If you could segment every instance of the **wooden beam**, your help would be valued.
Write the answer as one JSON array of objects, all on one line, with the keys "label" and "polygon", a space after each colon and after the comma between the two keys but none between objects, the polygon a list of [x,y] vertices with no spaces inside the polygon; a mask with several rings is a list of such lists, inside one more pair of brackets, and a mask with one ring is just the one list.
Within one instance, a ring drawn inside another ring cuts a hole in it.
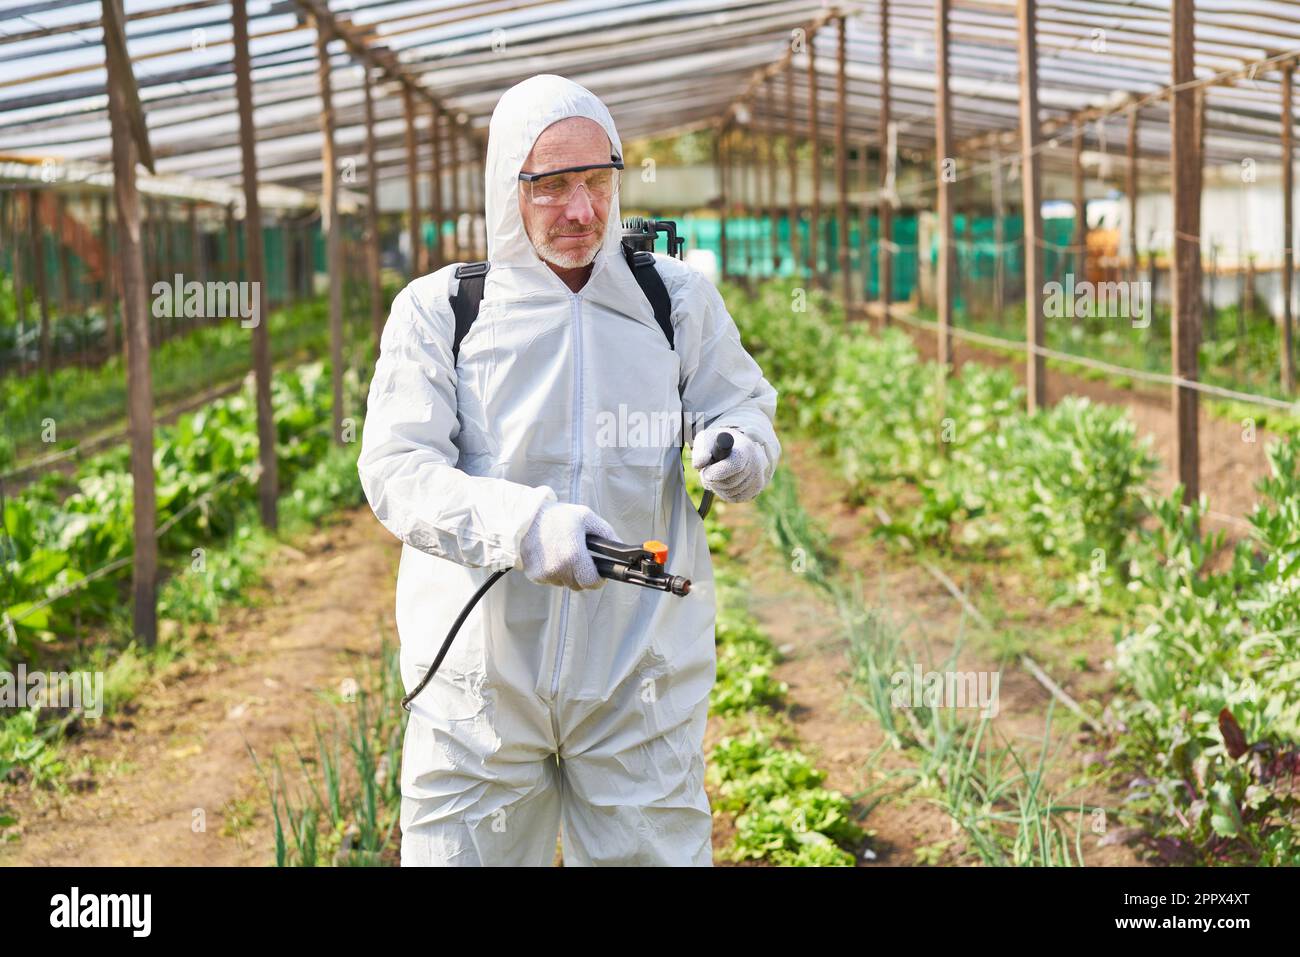
[{"label": "wooden beam", "polygon": [[[43,26],[24,31],[7,33],[0,37],[0,46],[35,39],[42,39],[63,34],[101,28],[101,21],[97,19],[78,19],[74,21],[53,26]],[[170,15],[215,6],[220,0],[197,0],[197,1],[132,13],[125,16],[125,22],[134,22],[140,20]],[[6,10],[6,17],[16,16]],[[56,3],[49,6],[56,7],[65,5]]]},{"label": "wooden beam", "polygon": [[847,145],[845,135],[847,119],[847,84],[846,17],[842,16],[838,18],[837,45],[836,133],[837,223],[838,260],[841,277],[843,305],[847,312],[853,302],[853,281],[850,263],[848,207]]},{"label": "wooden beam", "polygon": [[407,88],[403,86],[402,97],[405,119],[405,145],[407,158],[408,226],[408,239],[410,247],[410,280],[413,281],[423,275],[421,266],[420,217],[418,182],[418,158],[413,93]]},{"label": "wooden beam", "polygon": [[206,282],[206,273],[203,262],[201,233],[198,225],[197,214],[197,204],[191,200],[187,205],[187,221],[190,243],[190,270],[192,278],[200,282]]},{"label": "wooden beam", "polygon": [[751,125],[745,128],[745,138],[748,145],[745,154],[747,161],[746,219],[748,235],[746,245],[747,276],[753,281],[759,261],[763,258],[760,246],[761,232],[759,226],[759,220],[761,212],[761,201],[759,197],[760,176],[759,151],[759,142],[756,128]]},{"label": "wooden beam", "polygon": [[[30,204],[32,200],[28,194],[19,189],[14,192],[11,214],[13,230],[13,285],[15,301],[15,314],[17,318],[20,332],[25,333],[27,313],[25,299],[23,249],[22,235],[29,231],[25,219],[24,203]],[[26,353],[23,349],[19,357],[20,374],[26,374],[27,366],[25,357]]]},{"label": "wooden beam", "polygon": [[[778,239],[777,196],[777,157],[773,138],[770,132],[763,136],[767,174],[767,187],[768,201],[765,208],[765,219],[769,232],[772,275],[777,276],[780,268],[780,252]],[[769,120],[773,115],[773,104],[775,79],[773,75],[763,86],[765,105],[765,112]]]},{"label": "wooden beam", "polygon": [[235,222],[234,207],[233,203],[226,207],[225,215],[227,248],[226,271],[226,279],[237,282],[241,280],[241,266],[238,254],[238,235]]},{"label": "wooden beam", "polygon": [[760,149],[760,132],[756,126],[750,125],[746,131],[749,147],[747,154],[749,162],[749,182],[747,219],[749,223],[750,237],[748,245],[750,275],[756,278],[761,275],[761,263],[765,256],[762,247],[762,235],[761,224],[762,210],[761,187],[762,183]]},{"label": "wooden beam", "polygon": [[433,115],[433,255],[438,258],[434,260],[434,269],[446,264],[447,248],[442,236],[442,229],[447,219],[447,213],[442,204],[442,111],[434,108]]},{"label": "wooden beam", "polygon": [[[1200,200],[1196,172],[1198,161],[1195,134],[1195,94],[1191,88],[1182,86],[1194,81],[1194,0],[1172,0],[1171,47],[1171,167],[1171,198],[1173,207],[1174,247],[1172,283],[1173,299],[1171,339],[1173,374],[1189,381],[1198,379],[1199,315]],[[1198,393],[1193,389],[1174,384],[1172,397],[1175,425],[1175,457],[1178,481],[1184,487],[1184,500],[1190,504],[1199,498]]]},{"label": "wooden beam", "polygon": [[431,138],[433,159],[430,177],[431,192],[430,203],[430,212],[433,229],[430,270],[438,270],[444,263],[445,254],[442,239],[444,217],[442,187],[442,157],[441,112],[434,107],[431,111]]},{"label": "wooden beam", "polygon": [[891,176],[896,173],[896,130],[891,119],[890,54],[889,0],[880,0],[880,129],[881,133],[879,170],[880,192],[878,207],[878,290],[882,313],[882,323],[887,326],[891,323],[891,306],[893,291],[892,245],[893,241],[892,219],[894,183]]},{"label": "wooden beam", "polygon": [[1294,395],[1296,383],[1293,336],[1294,229],[1293,214],[1294,172],[1293,143],[1293,88],[1294,64],[1288,63],[1282,70],[1281,136],[1282,156],[1281,160],[1283,204],[1283,249],[1282,296],[1283,302],[1280,350],[1282,387],[1286,396]]},{"label": "wooden beam", "polygon": [[[1196,152],[1195,179],[1195,193],[1198,197],[1203,195],[1207,98],[1207,87],[1198,85],[1195,89],[1194,108]],[[1198,251],[1197,311],[1198,317],[1198,344],[1208,336],[1213,339],[1214,329],[1212,310],[1214,301],[1206,302],[1203,278],[1203,269]],[[1211,258],[1215,254],[1211,244]]]},{"label": "wooden beam", "polygon": [[445,110],[445,105],[403,67],[403,63],[395,52],[381,43],[369,42],[374,38],[373,27],[356,25],[335,15],[330,9],[328,0],[293,0],[304,12],[314,17],[316,22],[333,38],[339,40],[353,57],[380,70],[387,80],[399,84],[404,92],[423,101],[436,109]]},{"label": "wooden beam", "polygon": [[826,277],[819,269],[821,168],[821,161],[818,106],[818,86],[815,63],[815,27],[807,34],[808,115],[811,171],[812,175],[812,198],[810,208],[809,263],[810,276],[817,285],[825,287]]},{"label": "wooden beam", "polygon": [[470,131],[470,126],[467,124],[466,145],[469,150],[471,161],[468,167],[470,179],[469,191],[470,211],[469,225],[470,233],[470,242],[474,251],[475,260],[486,258],[486,238],[484,235],[484,247],[479,247],[480,223],[483,218],[483,210],[485,190],[483,181],[485,158],[485,154],[480,151],[480,144]]},{"label": "wooden beam", "polygon": [[719,275],[723,281],[727,281],[729,265],[727,233],[727,218],[729,198],[728,193],[728,172],[729,152],[726,140],[728,130],[725,126],[717,131],[714,143],[714,155],[719,201]]},{"label": "wooden beam", "polygon": [[756,278],[761,279],[765,272],[764,263],[767,258],[763,228],[764,193],[765,187],[765,168],[763,164],[763,152],[762,133],[759,127],[751,126],[748,131],[751,145],[749,156],[751,164],[751,194],[752,206],[750,211],[751,223],[751,267]]},{"label": "wooden beam", "polygon": [[293,280],[298,272],[293,238],[295,232],[293,223],[286,217],[281,217],[279,225],[280,247],[280,256],[282,263],[282,271],[283,279],[281,285],[279,303],[282,307],[290,302],[293,288]]},{"label": "wooden beam", "polygon": [[785,74],[786,124],[785,133],[789,182],[788,213],[789,239],[793,276],[798,277],[802,271],[799,228],[800,224],[797,166],[797,153],[793,122],[795,114],[794,77],[793,56],[787,58]]},{"label": "wooden beam", "polygon": [[72,276],[71,249],[64,236],[64,225],[68,217],[68,196],[64,193],[58,193],[54,204],[55,228],[53,236],[59,257],[60,301],[60,319],[70,315],[72,311]]},{"label": "wooden beam", "polygon": [[105,325],[104,340],[106,361],[117,352],[116,326],[115,319],[117,297],[114,280],[117,274],[117,260],[113,253],[112,244],[112,227],[109,216],[109,194],[102,192],[98,198],[98,214],[100,229],[99,239],[104,264],[100,292]]},{"label": "wooden beam", "polygon": [[366,263],[371,325],[375,343],[376,360],[380,352],[384,322],[381,265],[381,239],[379,227],[377,157],[377,149],[374,124],[373,85],[372,67],[368,64],[364,64],[364,97],[366,132],[367,189],[366,232]]},{"label": "wooden beam", "polygon": [[459,168],[459,173],[465,177],[463,211],[466,215],[466,222],[467,232],[462,254],[468,259],[473,260],[475,253],[475,238],[473,234],[473,216],[476,204],[474,199],[472,167],[474,155],[473,142],[468,133],[466,124],[458,124],[457,135],[458,141],[463,141],[463,145],[468,146],[468,153],[469,163],[462,163]]},{"label": "wooden beam", "polygon": [[994,316],[1001,321],[1005,307],[1005,219],[1006,215],[1002,174],[1002,157],[999,149],[996,145],[991,148],[991,198],[993,218],[993,234],[995,254],[994,260],[993,301]]},{"label": "wooden beam", "polygon": [[[1139,184],[1138,173],[1138,110],[1135,106],[1130,109],[1128,116],[1128,129],[1126,149],[1126,186],[1128,213],[1129,282],[1137,282],[1140,269],[1140,261],[1137,244],[1137,217]],[[1154,288],[1148,292],[1147,303],[1153,303]]]},{"label": "wooden beam", "polygon": [[452,257],[455,262],[463,261],[459,229],[461,206],[459,172],[459,138],[454,116],[448,114],[448,141],[451,202],[450,217],[453,227],[451,241]]},{"label": "wooden beam", "polygon": [[[793,69],[793,58],[798,45],[792,38],[784,53],[777,61],[765,63],[753,71],[743,90],[729,105],[717,123],[725,125],[734,120],[740,104],[750,100],[754,92],[765,77],[774,77],[779,72]],[[836,9],[827,9],[821,13],[806,27],[799,29],[809,36],[832,19],[840,15]],[[696,74],[697,82],[700,77],[708,78],[718,76],[717,71]]]},{"label": "wooden beam", "polygon": [[1040,151],[1041,135],[1038,95],[1036,19],[1036,0],[1017,0],[1019,69],[1020,82],[1021,170],[1023,198],[1026,328],[1027,353],[1026,382],[1027,408],[1031,413],[1047,406],[1045,356],[1033,350],[1044,347],[1042,232]]},{"label": "wooden beam", "polygon": [[750,228],[752,221],[752,207],[750,193],[750,187],[752,183],[752,140],[747,127],[738,127],[736,131],[737,145],[737,173],[736,192],[738,204],[738,219],[744,223],[744,229],[737,229],[737,244],[740,255],[736,258],[743,260],[742,277],[747,286],[752,282],[753,253]]},{"label": "wooden beam", "polygon": [[329,325],[330,331],[333,441],[340,446],[344,441],[343,429],[344,409],[343,380],[343,330],[342,323],[344,262],[342,256],[342,235],[338,212],[337,161],[335,147],[335,126],[328,46],[329,36],[314,16],[310,22],[315,31],[321,101],[322,157],[322,228],[326,234],[327,268],[329,275]]},{"label": "wooden beam", "polygon": [[[1075,128],[1073,139],[1073,202],[1075,212],[1074,244],[1075,248],[1074,266],[1077,281],[1087,281],[1087,245],[1088,229],[1086,217],[1085,180],[1082,158],[1083,150],[1083,128],[1081,124]],[[1076,313],[1073,320],[1076,325],[1082,321]]]},{"label": "wooden beam", "polygon": [[156,171],[146,123],[137,85],[126,43],[125,18],[120,2],[108,2],[102,4],[102,30],[106,59],[114,74],[124,86],[121,91],[122,121],[127,123],[136,146],[138,161],[152,173]]},{"label": "wooden beam", "polygon": [[955,158],[952,151],[950,85],[949,78],[949,19],[951,0],[936,0],[936,89],[935,146],[939,240],[938,271],[936,287],[938,328],[937,362],[947,371],[953,366],[951,326],[953,310],[953,231],[952,180],[955,176]]},{"label": "wooden beam", "polygon": [[[118,260],[123,279],[123,312],[127,375],[127,403],[133,483],[133,527],[132,592],[133,628],[136,638],[146,647],[155,646],[157,637],[156,597],[157,576],[156,499],[153,460],[153,405],[145,279],[142,259],[140,221],[135,167],[138,160],[138,143],[132,127],[129,88],[133,87],[128,59],[111,55],[108,59],[107,86],[113,145],[113,187],[119,233]],[[102,0],[105,33],[123,16],[118,0]]]},{"label": "wooden beam", "polygon": [[[1040,138],[1046,138],[1064,130],[1072,130],[1075,126],[1096,121],[1130,109],[1146,101],[1141,99],[1135,94],[1130,93],[1122,97],[1118,104],[1086,108],[1040,121]],[[958,151],[982,150],[994,145],[1005,148],[1013,147],[1018,140],[1018,129],[995,129],[961,140],[957,146]]]},{"label": "wooden beam", "polygon": [[259,320],[251,329],[251,341],[259,442],[259,509],[262,523],[269,529],[277,528],[278,464],[276,453],[277,436],[271,400],[271,356],[260,203],[258,195],[258,175],[247,10],[247,0],[232,0],[235,83],[238,104],[243,188],[245,203],[243,281],[250,283],[258,302]]},{"label": "wooden beam", "polygon": [[870,252],[870,216],[871,204],[867,198],[872,190],[871,174],[868,157],[869,149],[869,142],[865,140],[859,143],[859,167],[858,172],[862,188],[862,199],[857,208],[857,217],[859,221],[858,266],[861,273],[860,284],[857,288],[865,304],[868,296],[871,263]]},{"label": "wooden beam", "polygon": [[29,228],[33,250],[32,263],[33,282],[40,318],[39,347],[39,364],[42,374],[48,377],[51,373],[53,364],[49,299],[48,293],[44,236],[45,231],[41,213],[44,205],[45,193],[34,189],[29,195]]}]

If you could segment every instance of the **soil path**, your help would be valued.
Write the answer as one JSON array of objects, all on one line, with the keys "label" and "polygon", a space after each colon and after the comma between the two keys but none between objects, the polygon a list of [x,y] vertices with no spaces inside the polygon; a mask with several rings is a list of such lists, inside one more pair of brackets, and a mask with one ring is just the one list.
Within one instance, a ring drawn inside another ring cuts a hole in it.
[{"label": "soil path", "polygon": [[183,665],[163,675],[120,715],[65,745],[65,760],[74,768],[89,757],[93,771],[71,774],[67,794],[14,789],[1,797],[17,811],[21,839],[0,845],[0,863],[44,865],[264,865],[273,861],[273,832],[266,792],[247,752],[251,746],[261,760],[293,739],[307,744],[314,719],[329,724],[333,712],[318,692],[339,690],[347,677],[359,681],[377,665],[383,637],[395,640],[392,611],[398,546],[366,509],[358,509],[276,556],[252,606],[232,609]]},{"label": "soil path", "polygon": [[[953,573],[960,588],[974,597],[993,620],[983,636],[968,634],[975,630],[947,589],[920,565],[871,538],[869,510],[844,503],[841,486],[804,439],[783,439],[783,461],[795,474],[801,506],[830,533],[830,550],[842,568],[859,572],[867,605],[880,608],[914,653],[937,668],[961,634],[968,636],[956,659],[961,670],[1000,670],[999,712],[993,724],[1001,738],[1035,758],[1042,742],[1050,693],[1002,651],[1003,642],[988,639],[1010,626],[1018,637],[1011,650],[1032,643],[1036,661],[1078,701],[1107,700],[1113,691],[1104,663],[1114,646],[1104,623],[1093,628],[1081,610],[1049,608],[1035,582],[994,565],[965,568]],[[790,569],[790,561],[767,542],[757,511],[748,505],[722,507],[722,520],[733,529],[731,552],[743,567],[752,592],[752,611],[786,658],[775,671],[789,686],[790,716],[804,750],[827,775],[826,785],[858,800],[859,810],[868,812],[860,824],[874,833],[864,864],[970,863],[970,856],[958,856],[963,843],[944,810],[908,791],[914,769],[911,757],[890,748],[876,718],[859,702],[847,643],[837,624],[836,611],[821,591]],[[1092,749],[1062,709],[1057,705],[1051,734],[1056,771],[1049,778],[1057,787],[1081,770]],[[1088,865],[1130,865],[1138,863],[1134,852],[1123,846],[1102,846],[1085,824],[1083,847]],[[1070,792],[1069,801],[1114,807],[1121,797],[1096,787]],[[1068,659],[1087,659],[1086,667],[1067,664]]]}]

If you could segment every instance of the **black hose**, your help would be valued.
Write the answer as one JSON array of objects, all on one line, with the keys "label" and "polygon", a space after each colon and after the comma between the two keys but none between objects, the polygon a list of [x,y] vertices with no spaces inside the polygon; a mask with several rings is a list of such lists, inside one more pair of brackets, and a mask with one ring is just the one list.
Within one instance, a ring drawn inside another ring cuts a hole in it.
[{"label": "black hose", "polygon": [[403,708],[409,712],[411,701],[421,692],[436,673],[460,628],[470,612],[486,592],[511,569],[501,569],[493,574],[482,584],[464,607],[453,624],[436,658],[415,689],[403,698],[401,702]]}]

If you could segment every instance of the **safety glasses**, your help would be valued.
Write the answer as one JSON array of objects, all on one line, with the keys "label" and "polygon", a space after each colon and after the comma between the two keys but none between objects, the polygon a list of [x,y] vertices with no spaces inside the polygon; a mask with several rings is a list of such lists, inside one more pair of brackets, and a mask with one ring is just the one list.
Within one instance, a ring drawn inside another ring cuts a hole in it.
[{"label": "safety glasses", "polygon": [[623,161],[617,156],[611,156],[612,162],[605,164],[593,164],[537,173],[518,173],[521,189],[529,202],[538,206],[555,206],[566,205],[572,198],[579,187],[584,188],[590,199],[607,201],[618,192],[620,181],[620,172],[624,167]]}]

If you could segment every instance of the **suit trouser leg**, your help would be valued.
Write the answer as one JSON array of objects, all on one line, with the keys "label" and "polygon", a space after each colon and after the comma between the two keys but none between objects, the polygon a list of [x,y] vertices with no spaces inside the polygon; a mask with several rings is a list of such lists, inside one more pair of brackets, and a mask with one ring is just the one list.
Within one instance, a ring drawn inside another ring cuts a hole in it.
[{"label": "suit trouser leg", "polygon": [[677,725],[636,743],[602,744],[561,760],[563,807],[563,855],[565,865],[712,866],[712,817],[704,782],[705,763],[702,747],[709,702],[706,697]]},{"label": "suit trouser leg", "polygon": [[402,836],[401,857],[402,866],[550,866],[553,861],[559,830],[561,809],[559,769],[554,755],[484,753],[483,740],[471,741],[459,732],[460,724],[452,722],[449,729],[436,728],[414,713],[408,723],[404,744],[401,815]]}]

